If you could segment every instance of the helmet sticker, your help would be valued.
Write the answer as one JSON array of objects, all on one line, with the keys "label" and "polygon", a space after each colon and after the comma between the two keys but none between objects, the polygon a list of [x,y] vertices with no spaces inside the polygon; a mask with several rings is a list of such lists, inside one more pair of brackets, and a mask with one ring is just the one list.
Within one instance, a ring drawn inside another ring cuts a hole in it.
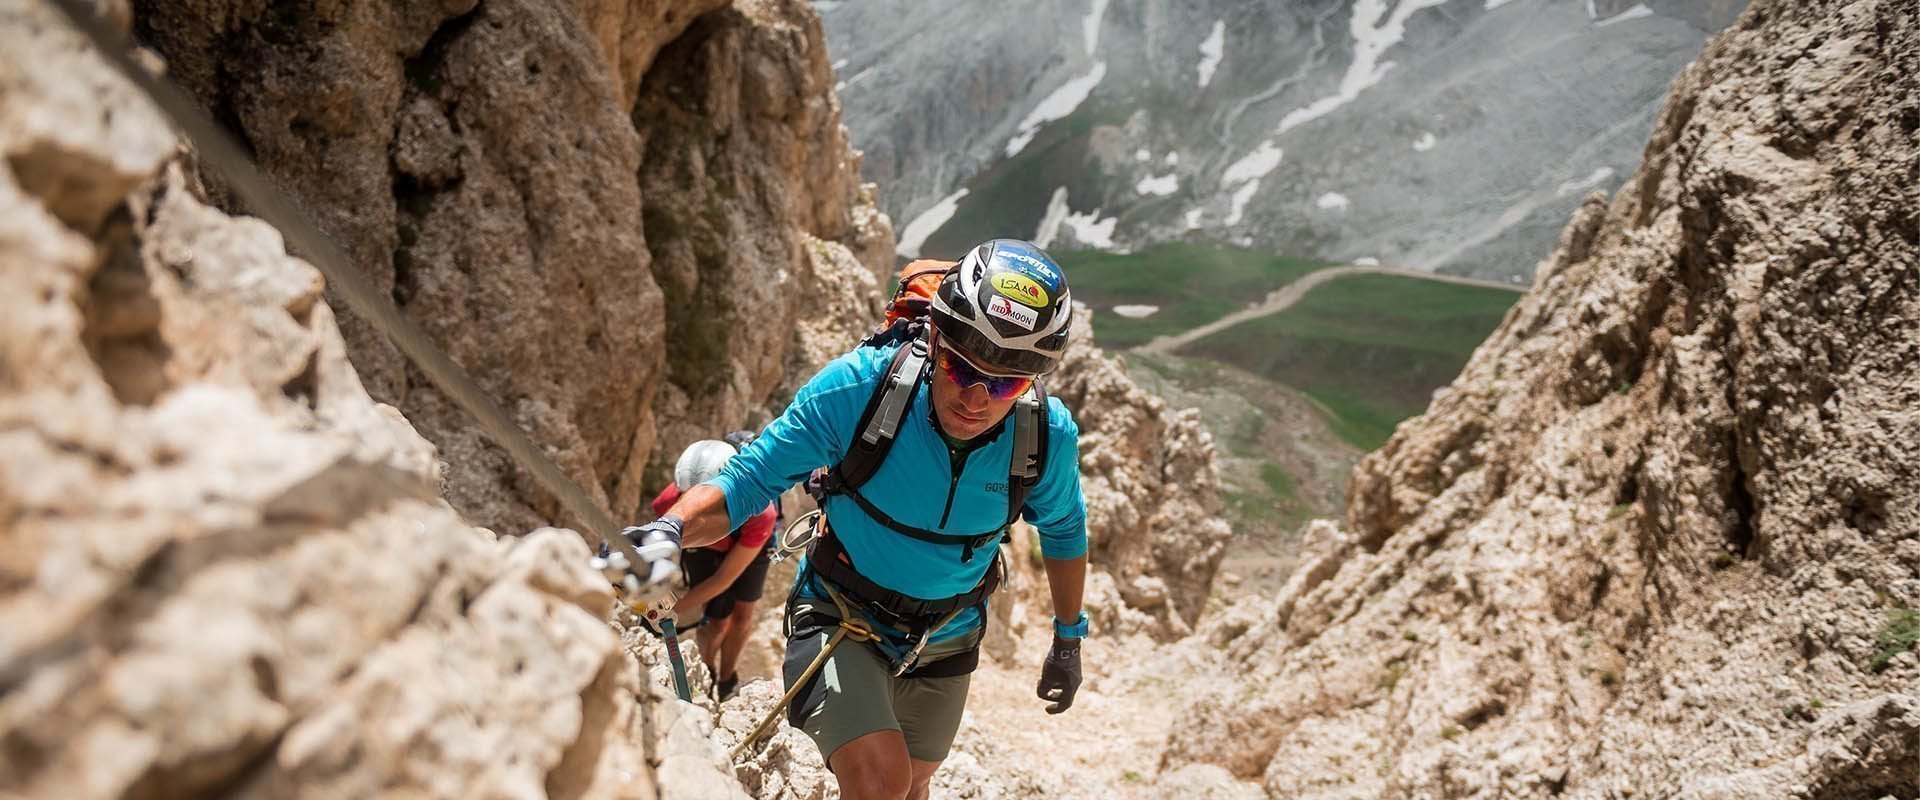
[{"label": "helmet sticker", "polygon": [[987,305],[987,314],[1012,322],[1024,329],[1030,331],[1034,330],[1037,324],[1037,314],[1030,309],[1015,304],[1004,296],[994,296]]},{"label": "helmet sticker", "polygon": [[1043,260],[1022,253],[1010,251],[1001,251],[998,255],[1026,264],[1038,273],[1044,282],[1052,289],[1057,291],[1060,278],[1059,274]]},{"label": "helmet sticker", "polygon": [[994,287],[1000,294],[1026,305],[1038,308],[1044,308],[1051,302],[1047,291],[1025,275],[1009,272],[1004,272],[994,276],[991,280]]}]

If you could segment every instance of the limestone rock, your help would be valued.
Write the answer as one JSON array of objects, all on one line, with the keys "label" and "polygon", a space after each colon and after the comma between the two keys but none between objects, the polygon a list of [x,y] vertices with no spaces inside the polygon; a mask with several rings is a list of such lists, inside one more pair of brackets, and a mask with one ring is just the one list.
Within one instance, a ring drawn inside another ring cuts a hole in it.
[{"label": "limestone rock", "polygon": [[[840,124],[819,23],[810,8],[797,2],[678,0],[552,4],[458,0],[419,5],[260,3],[135,3],[135,30],[167,59],[172,74],[241,134],[265,169],[295,194],[366,272],[549,451],[562,468],[621,519],[638,519],[680,447],[693,440],[765,420],[812,366],[820,332],[840,329],[809,316],[862,317],[877,303],[868,273],[885,269],[892,233],[857,179],[859,163]],[[350,354],[373,395],[404,410],[447,461],[447,498],[472,519],[504,531],[568,521],[558,505],[368,327],[347,315],[343,322]],[[847,259],[866,259],[865,271],[847,270]],[[204,176],[218,197],[218,175]]]},{"label": "limestone rock", "polygon": [[1607,206],[1589,199],[1521,302],[1424,415],[1407,422],[1356,470],[1345,532],[1323,525],[1284,594],[1229,649],[1261,688],[1249,703],[1223,697],[1198,703],[1170,744],[1169,764],[1214,763],[1262,780],[1271,796],[1370,797],[1623,796],[1836,798],[1910,796],[1920,780],[1920,739],[1912,735],[1919,665],[1889,633],[1920,599],[1920,305],[1916,119],[1920,121],[1920,11],[1909,2],[1757,2],[1677,80],[1640,170]]},{"label": "limestone rock", "polygon": [[[709,742],[660,723],[664,705],[602,618],[611,600],[577,533],[550,529],[503,541],[467,524],[441,498],[438,454],[403,417],[362,390],[314,269],[286,254],[278,234],[260,221],[229,217],[193,196],[162,122],[40,4],[0,2],[0,120],[53,119],[0,126],[0,297],[0,553],[0,794],[68,798],[218,795],[245,797],[439,796],[652,798],[683,785],[740,796]],[[654,766],[657,753],[706,752],[687,767]]]},{"label": "limestone rock", "polygon": [[1079,425],[1082,486],[1087,500],[1091,563],[1108,572],[1127,607],[1152,617],[1156,635],[1173,638],[1188,633],[1205,607],[1230,531],[1220,516],[1222,506],[1212,441],[1193,409],[1170,411],[1164,402],[1140,389],[1127,375],[1119,362],[1094,345],[1087,308],[1077,308],[1072,342],[1059,370],[1049,378],[1048,388],[1072,409]]}]

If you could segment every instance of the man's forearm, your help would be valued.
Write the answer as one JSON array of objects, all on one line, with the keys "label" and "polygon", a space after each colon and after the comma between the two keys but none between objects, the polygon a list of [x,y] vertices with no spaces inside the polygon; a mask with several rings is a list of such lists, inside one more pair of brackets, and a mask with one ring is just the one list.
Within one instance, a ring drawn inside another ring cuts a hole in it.
[{"label": "man's forearm", "polygon": [[1078,619],[1082,609],[1087,560],[1085,555],[1070,559],[1044,558],[1044,567],[1048,577],[1054,616],[1058,619],[1069,624]]},{"label": "man's forearm", "polygon": [[679,517],[683,521],[682,548],[690,548],[710,545],[725,536],[730,530],[725,494],[719,488],[703,484],[687,490],[666,513]]}]

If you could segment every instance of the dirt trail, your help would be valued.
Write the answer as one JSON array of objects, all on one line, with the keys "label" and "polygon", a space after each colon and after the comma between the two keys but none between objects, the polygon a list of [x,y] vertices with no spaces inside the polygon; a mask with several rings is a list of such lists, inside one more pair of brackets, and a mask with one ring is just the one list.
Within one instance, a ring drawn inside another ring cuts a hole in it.
[{"label": "dirt trail", "polygon": [[1527,287],[1480,279],[1447,275],[1402,268],[1365,265],[1347,265],[1313,272],[1272,292],[1259,304],[1228,315],[1220,319],[1173,336],[1158,337],[1133,349],[1138,352],[1168,354],[1188,344],[1241,323],[1283,311],[1296,303],[1315,287],[1337,278],[1363,274],[1383,274],[1518,292],[1524,292]]}]

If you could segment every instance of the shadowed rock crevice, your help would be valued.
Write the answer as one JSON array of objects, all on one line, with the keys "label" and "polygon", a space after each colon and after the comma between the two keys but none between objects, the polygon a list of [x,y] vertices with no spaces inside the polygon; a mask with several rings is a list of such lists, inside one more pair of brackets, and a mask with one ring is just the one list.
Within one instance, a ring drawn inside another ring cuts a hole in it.
[{"label": "shadowed rock crevice", "polygon": [[116,225],[100,269],[93,274],[88,286],[83,314],[87,324],[82,337],[102,376],[122,404],[149,405],[169,388],[165,367],[172,352],[161,336],[162,308],[154,293],[128,225],[123,221]]}]

